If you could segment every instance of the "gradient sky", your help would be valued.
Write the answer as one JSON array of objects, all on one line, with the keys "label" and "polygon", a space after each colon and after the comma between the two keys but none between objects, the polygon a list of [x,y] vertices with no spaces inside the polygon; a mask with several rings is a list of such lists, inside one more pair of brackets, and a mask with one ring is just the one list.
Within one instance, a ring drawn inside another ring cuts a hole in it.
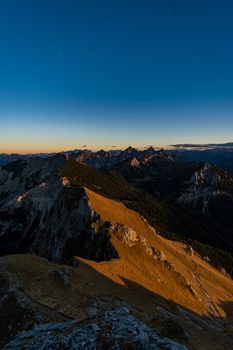
[{"label": "gradient sky", "polygon": [[85,144],[89,148],[101,148],[133,146],[164,145],[187,142],[218,142],[233,141],[233,2],[228,0],[80,0],[1,0],[0,4],[0,152],[21,152],[54,151],[77,148]]}]

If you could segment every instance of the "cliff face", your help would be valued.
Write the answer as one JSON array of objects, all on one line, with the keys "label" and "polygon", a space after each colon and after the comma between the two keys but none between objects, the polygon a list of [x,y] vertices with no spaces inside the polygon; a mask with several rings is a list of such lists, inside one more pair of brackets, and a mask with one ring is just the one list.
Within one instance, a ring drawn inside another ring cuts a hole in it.
[{"label": "cliff face", "polygon": [[26,252],[36,230],[41,229],[45,224],[46,218],[51,210],[62,189],[62,183],[57,174],[57,168],[66,161],[64,156],[59,155],[49,159],[43,160],[39,158],[33,159],[29,161],[18,161],[10,164],[0,171],[0,234],[2,243],[0,249],[2,254],[15,252],[21,250]]},{"label": "cliff face", "polygon": [[200,169],[193,174],[189,181],[185,182],[178,198],[177,197],[177,202],[193,209],[197,212],[199,212],[211,222],[218,223],[216,224],[221,226],[218,231],[226,232],[226,236],[231,236],[232,232],[233,218],[232,219],[233,201],[233,179],[229,174],[213,165],[208,164],[204,164]]},{"label": "cliff face", "polygon": [[[101,260],[109,259],[118,255],[109,242],[106,226],[88,204],[88,199],[84,188],[78,187],[71,187],[68,182],[58,176],[52,169],[47,173],[42,176],[34,176],[35,172],[29,174],[26,167],[20,177],[14,177],[13,173],[3,170],[1,173],[1,187],[2,199],[6,195],[1,201],[0,216],[0,229],[1,243],[0,253],[3,255],[11,253],[30,252],[47,258],[56,262],[68,261],[72,256],[76,255],[92,259]],[[34,179],[34,185],[28,185],[28,176]],[[42,173],[43,169],[36,167],[36,173]]]},{"label": "cliff face", "polygon": [[184,182],[185,189],[178,199],[178,201],[191,206],[196,207],[204,213],[208,213],[211,201],[217,201],[218,199],[225,198],[231,200],[233,204],[233,179],[225,172],[219,169],[212,165],[208,164],[204,164],[200,169],[193,174],[189,181]]}]

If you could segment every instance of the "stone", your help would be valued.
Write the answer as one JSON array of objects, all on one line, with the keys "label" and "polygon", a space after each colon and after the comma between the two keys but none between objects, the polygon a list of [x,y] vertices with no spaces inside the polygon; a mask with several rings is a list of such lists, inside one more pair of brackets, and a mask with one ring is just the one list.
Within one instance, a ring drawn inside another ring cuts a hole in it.
[{"label": "stone", "polygon": [[164,253],[162,252],[164,251],[159,251],[159,250],[152,246],[149,246],[148,248],[148,245],[146,249],[149,254],[155,258],[161,261],[165,261],[166,259],[166,257]]},{"label": "stone", "polygon": [[188,254],[192,257],[194,256],[194,251],[191,245],[187,245],[186,250]]},{"label": "stone", "polygon": [[147,350],[157,350],[161,349],[174,350],[187,350],[186,346],[180,344],[168,338],[159,336],[149,327],[131,315],[127,307],[121,307],[105,312],[99,316],[98,320],[91,320],[80,323],[73,321],[62,323],[49,323],[37,325],[31,330],[20,333],[17,337],[7,344],[3,349],[6,350],[20,350],[25,348],[32,350],[48,350],[57,348],[67,350],[80,350],[84,349],[89,350],[101,350],[105,349],[114,350],[132,350],[136,349]]}]

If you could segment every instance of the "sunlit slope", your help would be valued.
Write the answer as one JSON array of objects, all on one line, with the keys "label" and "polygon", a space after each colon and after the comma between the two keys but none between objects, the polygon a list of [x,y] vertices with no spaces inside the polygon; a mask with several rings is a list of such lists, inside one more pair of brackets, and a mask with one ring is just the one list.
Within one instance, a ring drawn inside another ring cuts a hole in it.
[{"label": "sunlit slope", "polygon": [[[223,313],[218,308],[218,298],[222,301],[228,301],[230,293],[233,293],[233,285],[232,280],[213,268],[196,254],[191,256],[184,245],[180,243],[170,241],[158,235],[138,213],[127,208],[121,203],[103,197],[87,189],[86,190],[90,204],[94,211],[98,213],[103,220],[122,224],[136,232],[136,236],[135,241],[125,243],[125,239],[121,233],[111,231],[111,242],[119,253],[120,259],[112,261],[108,263],[100,263],[90,262],[89,264],[108,277],[114,276],[118,281],[122,277],[133,281],[156,293],[185,306],[189,305],[189,308],[201,312],[211,312],[212,305],[206,296],[204,289],[211,295],[211,299],[216,308],[215,312]],[[155,257],[150,254],[150,248],[155,248],[158,252],[162,253],[162,257]]]},{"label": "sunlit slope", "polygon": [[98,171],[86,165],[69,158],[60,169],[60,175],[66,178],[69,182],[71,186],[83,186],[105,197],[120,201],[124,203],[126,207],[138,212],[164,237],[174,240],[187,242],[191,241],[196,250],[203,256],[208,255],[211,264],[217,267],[224,267],[226,271],[232,274],[233,259],[231,254],[227,251],[223,249],[223,241],[226,243],[216,227],[205,221],[202,216],[197,215],[184,206],[177,205],[160,200],[155,199],[147,193],[142,191],[138,188],[131,185],[116,171]]}]

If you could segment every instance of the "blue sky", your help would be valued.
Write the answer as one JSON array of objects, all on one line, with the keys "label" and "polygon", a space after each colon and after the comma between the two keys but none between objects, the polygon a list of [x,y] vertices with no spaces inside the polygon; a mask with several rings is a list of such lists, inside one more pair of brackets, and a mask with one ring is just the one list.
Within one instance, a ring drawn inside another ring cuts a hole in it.
[{"label": "blue sky", "polygon": [[186,0],[111,0],[9,0],[0,2],[0,151],[15,152],[58,150],[75,148],[85,144],[92,148],[110,148],[113,144],[122,147],[132,144],[136,146],[161,145],[182,142],[217,142],[232,141],[233,137],[233,47],[232,43],[233,31],[233,5],[232,1]]}]

